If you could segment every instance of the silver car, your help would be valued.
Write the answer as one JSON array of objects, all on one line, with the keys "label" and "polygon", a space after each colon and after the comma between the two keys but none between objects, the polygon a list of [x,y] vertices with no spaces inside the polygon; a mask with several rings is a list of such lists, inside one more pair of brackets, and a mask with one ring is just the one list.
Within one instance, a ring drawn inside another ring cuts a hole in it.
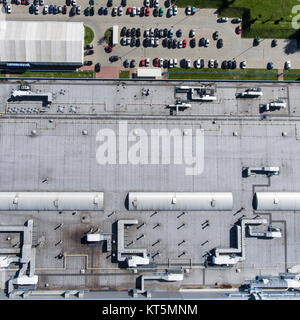
[{"label": "silver car", "polygon": [[40,0],[39,2],[40,6],[43,6],[44,4],[44,0]]},{"label": "silver car", "polygon": [[118,15],[121,16],[123,15],[123,10],[122,6],[119,6],[118,11]]},{"label": "silver car", "polygon": [[37,16],[39,13],[39,7],[37,4],[34,8],[34,12]]},{"label": "silver car", "polygon": [[159,46],[159,38],[157,37],[155,37],[154,41],[155,43],[154,44],[155,46]]},{"label": "silver car", "polygon": [[81,14],[81,6],[80,5],[76,7],[76,14],[79,15]]}]

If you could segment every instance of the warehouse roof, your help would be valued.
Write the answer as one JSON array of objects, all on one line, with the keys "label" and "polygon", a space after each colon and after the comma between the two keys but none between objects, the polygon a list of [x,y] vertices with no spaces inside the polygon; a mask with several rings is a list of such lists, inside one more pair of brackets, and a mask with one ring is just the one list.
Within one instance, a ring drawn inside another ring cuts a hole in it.
[{"label": "warehouse roof", "polygon": [[44,21],[40,22],[20,21],[0,21],[0,62],[22,62],[63,63],[83,63],[84,30],[83,22],[48,22]]}]

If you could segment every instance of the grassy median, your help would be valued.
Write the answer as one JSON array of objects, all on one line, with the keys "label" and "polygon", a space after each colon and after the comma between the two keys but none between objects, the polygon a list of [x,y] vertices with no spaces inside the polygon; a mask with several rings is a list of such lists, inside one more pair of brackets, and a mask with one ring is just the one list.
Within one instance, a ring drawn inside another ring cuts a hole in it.
[{"label": "grassy median", "polygon": [[168,79],[204,79],[227,80],[278,80],[278,73],[276,69],[271,70],[269,71],[265,69],[259,69],[237,70],[231,70],[215,69],[207,68],[199,69],[193,68],[186,70],[179,68],[175,68],[168,71]]},{"label": "grassy median", "polygon": [[94,37],[94,33],[93,31],[90,27],[84,26],[84,32],[85,30],[84,37],[85,45],[89,44],[93,41]]}]

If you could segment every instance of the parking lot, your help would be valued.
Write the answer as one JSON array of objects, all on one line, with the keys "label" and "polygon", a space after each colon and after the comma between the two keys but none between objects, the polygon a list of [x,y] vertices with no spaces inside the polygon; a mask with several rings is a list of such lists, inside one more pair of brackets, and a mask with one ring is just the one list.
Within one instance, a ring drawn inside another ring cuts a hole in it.
[{"label": "parking lot", "polygon": [[[179,62],[183,59],[191,60],[191,66],[198,59],[204,59],[204,66],[208,67],[209,60],[218,60],[218,69],[224,60],[235,60],[239,69],[241,61],[246,61],[246,68],[266,68],[269,62],[273,62],[273,67],[277,69],[283,69],[285,61],[291,61],[291,68],[300,68],[300,54],[295,40],[278,39],[276,47],[272,47],[272,39],[262,39],[259,45],[253,46],[253,39],[242,39],[236,28],[240,25],[232,23],[232,19],[222,23],[218,22],[218,18],[215,9],[196,9],[195,14],[187,15],[185,8],[178,8],[177,16],[168,17],[165,3],[160,0],[157,10],[153,8],[149,8],[149,16],[143,16],[128,14],[129,7],[141,8],[145,4],[140,0],[133,0],[124,7],[122,17],[113,11],[121,5],[121,0],[112,0],[112,7],[107,7],[106,1],[96,1],[91,7],[88,0],[77,1],[76,5],[80,7],[80,14],[74,13],[70,15],[71,5],[67,5],[66,15],[62,13],[52,14],[43,14],[43,6],[39,6],[39,13],[35,15],[31,8],[31,0],[29,5],[21,5],[11,4],[11,14],[4,13],[6,9],[2,8],[1,18],[9,20],[33,20],[39,21],[43,20],[58,21],[81,21],[94,30],[95,36],[93,43],[94,54],[85,57],[85,60],[91,60],[95,65],[98,61],[102,66],[123,66],[125,60],[135,60],[137,67],[143,59],[148,58],[152,67],[155,58],[166,60],[175,59]],[[105,44],[104,35],[105,31],[114,25],[119,25],[119,42],[110,53],[105,52]],[[168,29],[168,37],[145,37],[145,32],[151,28],[161,30]],[[131,30],[140,28],[141,36],[120,37],[120,33],[123,27]],[[63,6],[64,4],[56,0],[50,1],[44,0],[44,5]],[[219,37],[223,42],[222,48],[218,48],[217,41],[213,39],[213,35],[218,30]],[[108,60],[110,56],[119,56],[118,60],[112,63]],[[94,15],[87,15],[87,7],[94,8]],[[172,45],[169,38],[170,29],[173,30]],[[209,40],[209,44],[201,45],[202,37],[205,41]],[[194,30],[195,35],[191,38],[190,31]],[[122,45],[120,41],[127,41],[128,45]],[[163,15],[158,14],[163,7]],[[182,34],[178,37],[179,29]],[[106,7],[108,14],[104,14]],[[135,38],[135,44],[131,39]],[[175,46],[174,40],[177,42]]]}]

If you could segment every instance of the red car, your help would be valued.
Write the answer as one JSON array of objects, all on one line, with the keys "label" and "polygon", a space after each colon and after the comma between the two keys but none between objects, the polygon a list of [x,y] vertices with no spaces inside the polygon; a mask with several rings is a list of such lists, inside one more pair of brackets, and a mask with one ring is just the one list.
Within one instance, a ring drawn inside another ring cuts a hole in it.
[{"label": "red car", "polygon": [[154,66],[157,67],[159,67],[159,59],[157,58],[155,58],[154,62]]},{"label": "red car", "polygon": [[145,59],[142,59],[141,62],[141,66],[145,66]]},{"label": "red car", "polygon": [[145,16],[149,16],[150,14],[150,8],[146,8],[145,15]]},{"label": "red car", "polygon": [[62,9],[62,13],[65,14],[67,13],[67,7],[65,4]]},{"label": "red car", "polygon": [[132,14],[132,7],[128,7],[127,13],[130,14]]},{"label": "red car", "polygon": [[105,48],[105,50],[107,53],[111,53],[113,50],[108,44]]},{"label": "red car", "polygon": [[187,45],[187,41],[185,40],[183,40],[183,47],[184,49]]},{"label": "red car", "polygon": [[239,34],[241,34],[242,30],[242,27],[240,26],[239,25],[236,29],[236,33]]}]

